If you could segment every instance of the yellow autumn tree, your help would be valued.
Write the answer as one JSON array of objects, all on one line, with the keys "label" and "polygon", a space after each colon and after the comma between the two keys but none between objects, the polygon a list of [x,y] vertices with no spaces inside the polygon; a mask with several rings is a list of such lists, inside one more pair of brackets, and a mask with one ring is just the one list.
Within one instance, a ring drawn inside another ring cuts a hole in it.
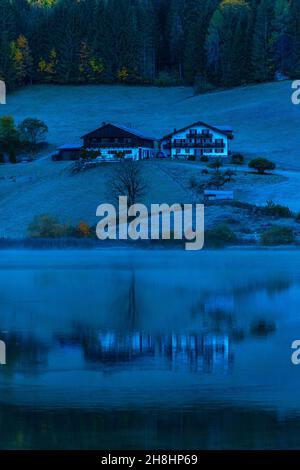
[{"label": "yellow autumn tree", "polygon": [[29,45],[27,40],[24,35],[20,35],[16,41],[11,42],[11,53],[13,64],[15,70],[17,83],[20,85],[24,85],[32,83],[32,68],[33,62]]},{"label": "yellow autumn tree", "polygon": [[47,61],[45,58],[41,57],[38,64],[38,71],[43,81],[49,82],[53,81],[56,74],[56,70],[58,62],[57,53],[55,49],[53,47],[49,53],[47,59]]}]

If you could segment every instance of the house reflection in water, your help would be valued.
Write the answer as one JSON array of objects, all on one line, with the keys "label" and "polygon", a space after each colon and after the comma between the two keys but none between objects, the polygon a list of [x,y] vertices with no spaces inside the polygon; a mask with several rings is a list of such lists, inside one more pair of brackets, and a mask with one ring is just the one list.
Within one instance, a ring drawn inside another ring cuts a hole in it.
[{"label": "house reflection in water", "polygon": [[88,361],[101,363],[113,366],[131,362],[142,359],[149,360],[149,365],[154,363],[157,366],[162,366],[174,369],[186,369],[195,371],[212,372],[216,370],[225,372],[229,370],[230,364],[232,361],[232,354],[230,353],[229,338],[227,335],[199,334],[176,334],[154,335],[138,332],[119,334],[113,331],[107,331],[98,333],[98,338],[83,341],[84,346],[85,358]]}]

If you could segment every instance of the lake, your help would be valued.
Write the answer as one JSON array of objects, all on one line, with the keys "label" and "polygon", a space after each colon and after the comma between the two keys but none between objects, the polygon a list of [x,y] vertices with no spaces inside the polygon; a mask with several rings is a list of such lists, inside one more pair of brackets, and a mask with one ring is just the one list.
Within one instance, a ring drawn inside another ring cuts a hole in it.
[{"label": "lake", "polygon": [[0,365],[0,449],[296,449],[300,449],[300,367],[291,363],[291,343],[300,337],[300,253],[296,251],[205,251],[201,252],[97,250],[85,251],[20,251],[1,251],[0,268],[0,339],[6,343],[6,365]]}]

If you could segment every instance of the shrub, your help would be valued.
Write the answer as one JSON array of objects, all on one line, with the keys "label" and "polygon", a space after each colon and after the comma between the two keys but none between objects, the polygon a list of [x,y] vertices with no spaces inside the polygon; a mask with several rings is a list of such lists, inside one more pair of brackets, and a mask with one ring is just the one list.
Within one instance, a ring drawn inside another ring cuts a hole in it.
[{"label": "shrub", "polygon": [[273,170],[276,168],[276,164],[264,158],[257,158],[252,160],[251,160],[248,165],[250,169],[254,169],[260,174],[266,174],[264,173],[268,170]]},{"label": "shrub", "polygon": [[125,151],[119,151],[113,156],[116,158],[121,159],[125,158]]},{"label": "shrub", "polygon": [[216,160],[208,165],[209,168],[214,169],[217,171],[223,166],[223,161],[222,163],[221,159],[216,159]]},{"label": "shrub", "polygon": [[285,245],[293,243],[295,240],[293,230],[291,227],[281,226],[272,226],[261,233],[260,240],[261,244],[269,246],[280,245]]},{"label": "shrub", "polygon": [[81,237],[85,238],[90,236],[91,234],[91,228],[86,222],[82,221],[77,225],[76,231],[80,237]]},{"label": "shrub", "polygon": [[203,75],[197,75],[195,79],[193,87],[194,92],[194,96],[195,95],[206,93],[215,89],[217,87],[211,83],[207,81],[207,78]]},{"label": "shrub", "polygon": [[195,155],[188,155],[188,160],[191,161],[195,161]]},{"label": "shrub", "polygon": [[237,165],[242,165],[244,162],[244,156],[240,153],[234,153],[231,158],[231,163]]},{"label": "shrub", "polygon": [[15,164],[17,163],[16,153],[14,149],[10,149],[9,154],[9,159],[10,163]]},{"label": "shrub", "polygon": [[298,212],[297,214],[296,212],[295,218],[297,222],[300,222],[300,212]]},{"label": "shrub", "polygon": [[206,163],[210,160],[209,159],[206,155],[202,155],[200,159],[201,162]]},{"label": "shrub", "polygon": [[232,181],[234,176],[236,176],[236,172],[233,171],[229,169],[224,172],[224,176],[227,178],[227,182],[231,182]]},{"label": "shrub", "polygon": [[4,155],[0,150],[0,164],[3,163],[5,163]]},{"label": "shrub", "polygon": [[154,83],[155,85],[156,86],[161,87],[165,87],[178,85],[178,79],[173,75],[166,71],[161,71],[158,76]]},{"label": "shrub", "polygon": [[194,175],[192,176],[191,177],[189,181],[189,185],[190,189],[196,189],[198,185],[198,183]]},{"label": "shrub", "polygon": [[289,218],[293,216],[293,214],[291,210],[286,206],[280,205],[281,204],[276,204],[272,201],[267,201],[267,203],[263,211],[264,214],[270,216],[280,217],[285,218]]},{"label": "shrub", "polygon": [[207,169],[203,169],[201,173],[206,175],[210,173],[209,172]]},{"label": "shrub", "polygon": [[101,156],[101,151],[97,150],[90,149],[86,149],[82,147],[80,150],[80,156],[83,160],[87,161],[91,161],[94,160],[100,156]]},{"label": "shrub", "polygon": [[232,243],[236,241],[236,236],[229,226],[223,223],[215,225],[212,229],[207,230],[205,234],[205,244],[208,246],[220,248]]},{"label": "shrub", "polygon": [[29,237],[34,238],[56,238],[70,235],[71,230],[70,226],[66,225],[62,225],[56,218],[47,214],[42,214],[34,217],[32,221],[28,227],[28,233]]}]

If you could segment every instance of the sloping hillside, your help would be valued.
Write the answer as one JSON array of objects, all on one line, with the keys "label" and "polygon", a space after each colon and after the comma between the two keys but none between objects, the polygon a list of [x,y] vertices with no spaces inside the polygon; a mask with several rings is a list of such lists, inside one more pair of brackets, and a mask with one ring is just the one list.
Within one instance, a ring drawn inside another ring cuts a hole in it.
[{"label": "sloping hillside", "polygon": [[[277,175],[261,177],[249,174],[246,167],[242,167],[232,184],[236,197],[241,200],[263,205],[269,199],[289,206],[295,211],[299,211],[298,194],[300,176],[298,122],[300,107],[292,105],[290,82],[249,87],[195,97],[189,88],[151,88],[100,86],[76,87],[38,86],[19,91],[8,97],[8,105],[0,107],[1,114],[12,114],[18,122],[28,116],[35,116],[46,121],[50,129],[49,140],[52,147],[71,142],[78,142],[81,135],[108,120],[130,124],[161,137],[172,129],[200,119],[216,125],[231,124],[235,130],[235,139],[232,144],[236,150],[244,151],[249,159],[253,155],[266,155],[288,171],[278,170]],[[53,163],[48,156],[30,164],[0,165],[0,194],[1,202],[0,225],[0,236],[18,237],[26,234],[27,228],[34,215],[46,213],[58,216],[61,220],[75,224],[82,220],[92,223],[96,222],[95,211],[99,203],[108,201],[107,182],[111,175],[113,165],[108,164],[81,174],[71,176],[72,162]],[[194,197],[189,186],[190,177],[195,175],[201,179],[201,165],[194,162],[182,162],[154,160],[140,163],[143,167],[149,188],[144,202],[151,203],[191,202]],[[225,214],[223,209],[206,208],[206,224],[231,215]]]},{"label": "sloping hillside", "polygon": [[11,114],[19,121],[28,116],[35,116],[44,120],[50,128],[49,142],[56,146],[66,143],[78,142],[82,134],[97,127],[104,121],[110,121],[133,125],[145,131],[150,131],[159,137],[172,130],[201,119],[215,125],[231,124],[235,131],[235,138],[232,147],[250,155],[267,155],[284,168],[300,169],[299,123],[300,113],[300,106],[293,105],[291,101],[291,82],[281,82],[240,88],[193,97],[192,90],[184,87],[170,88],[107,86],[36,86],[22,90],[8,96],[8,105],[0,107],[0,114]]}]

